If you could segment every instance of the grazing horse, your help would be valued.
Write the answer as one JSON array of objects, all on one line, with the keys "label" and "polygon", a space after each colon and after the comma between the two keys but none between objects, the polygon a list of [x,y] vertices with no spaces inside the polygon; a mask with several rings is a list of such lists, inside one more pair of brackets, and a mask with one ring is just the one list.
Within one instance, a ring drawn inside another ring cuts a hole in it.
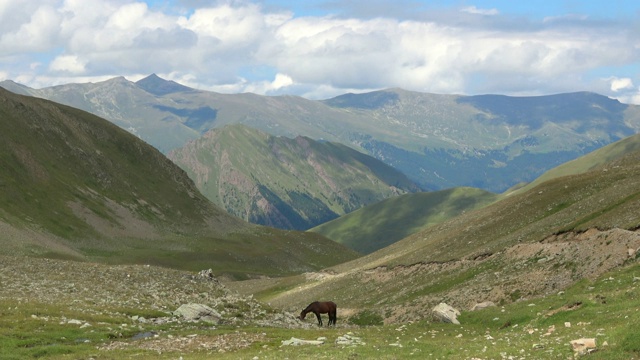
[{"label": "grazing horse", "polygon": [[328,313],[329,319],[328,326],[336,324],[337,310],[337,305],[333,302],[329,301],[325,302],[321,302],[315,301],[307,306],[300,314],[299,319],[304,320],[307,313],[312,312],[315,314],[318,320],[319,326],[323,325],[322,319],[320,314]]}]

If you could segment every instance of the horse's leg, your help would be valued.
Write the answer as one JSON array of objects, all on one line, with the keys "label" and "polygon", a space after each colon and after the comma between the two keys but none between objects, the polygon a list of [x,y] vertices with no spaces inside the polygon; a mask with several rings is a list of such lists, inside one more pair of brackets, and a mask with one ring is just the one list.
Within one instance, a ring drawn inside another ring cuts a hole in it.
[{"label": "horse's leg", "polygon": [[320,327],[324,325],[323,324],[321,316],[319,312],[316,312],[315,315],[317,316],[318,322]]},{"label": "horse's leg", "polygon": [[336,311],[333,311],[329,313],[330,319],[329,325],[333,324],[335,327],[337,316],[337,315]]}]

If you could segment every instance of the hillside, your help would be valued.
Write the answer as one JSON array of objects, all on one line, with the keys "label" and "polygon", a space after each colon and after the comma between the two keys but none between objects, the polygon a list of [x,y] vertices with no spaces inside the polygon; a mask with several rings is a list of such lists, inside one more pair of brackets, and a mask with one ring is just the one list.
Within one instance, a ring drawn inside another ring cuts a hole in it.
[{"label": "hillside", "polygon": [[[376,252],[318,273],[266,282],[236,282],[233,287],[243,292],[251,288],[258,297],[275,305],[293,309],[303,306],[306,301],[331,292],[333,300],[342,305],[344,311],[374,311],[390,322],[414,321],[429,315],[424,311],[443,301],[459,309],[468,309],[475,304],[485,301],[504,304],[555,294],[583,279],[593,279],[606,272],[627,264],[637,264],[640,253],[640,169],[640,151],[634,150],[640,138],[636,136],[618,143],[626,152],[585,172],[551,179],[521,193],[516,193],[492,204],[429,227]],[[606,157],[610,149],[603,149],[602,154]]]},{"label": "hillside", "polygon": [[379,250],[427,227],[437,224],[471,210],[485,206],[498,199],[498,195],[474,188],[455,188],[433,192],[423,192],[412,194],[407,194],[383,200],[311,229],[309,231],[318,233],[361,253],[366,254]]},{"label": "hillside", "polygon": [[216,207],[199,192],[188,175],[158,151],[129,133],[100,118],[83,111],[44,100],[16,95],[0,88],[0,240],[4,254],[57,257],[116,263],[146,263],[193,270],[207,268],[234,276],[291,274],[326,267],[354,257],[355,253],[321,236],[295,232],[285,232],[249,224]]},{"label": "hillside", "polygon": [[229,212],[250,222],[279,228],[304,230],[380,200],[405,193],[419,191],[418,187],[398,171],[380,161],[340,144],[327,142],[318,142],[306,137],[299,136],[294,139],[278,137],[241,125],[233,125],[209,131],[199,139],[169,153],[168,157],[188,173],[202,193],[213,202]]},{"label": "hillside", "polygon": [[300,135],[313,139],[339,142],[369,154],[404,173],[423,189],[435,190],[464,186],[500,193],[519,183],[531,182],[547,170],[640,131],[640,107],[621,103],[600,95],[584,92],[534,97],[512,97],[496,95],[467,96],[431,94],[392,89],[360,94],[347,94],[322,101],[314,101],[292,96],[269,97],[252,94],[221,94],[193,89],[152,75],[135,83],[121,77],[98,83],[64,85],[41,89],[31,89],[9,81],[0,83],[3,87],[87,110],[105,118],[132,132],[165,153],[201,136],[210,129],[232,124],[243,124],[279,136],[294,138]]}]

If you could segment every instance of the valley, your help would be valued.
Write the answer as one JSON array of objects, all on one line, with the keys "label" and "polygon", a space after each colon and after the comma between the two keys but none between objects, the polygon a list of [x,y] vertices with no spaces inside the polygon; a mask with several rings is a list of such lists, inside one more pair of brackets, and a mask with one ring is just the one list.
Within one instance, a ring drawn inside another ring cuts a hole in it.
[{"label": "valley", "polygon": [[[302,184],[325,181],[355,186],[362,177],[392,193],[352,207],[360,208],[311,231],[284,230],[250,223],[224,209],[205,196],[195,174],[204,167],[180,168],[155,148],[114,124],[81,110],[49,101],[0,90],[0,243],[5,251],[0,256],[0,357],[9,359],[36,358],[265,358],[498,358],[551,359],[585,355],[571,346],[572,339],[594,338],[597,346],[588,350],[592,358],[629,359],[640,355],[640,346],[634,330],[640,323],[639,263],[640,243],[640,135],[631,135],[551,169],[529,184],[519,184],[500,194],[463,186],[432,192],[416,192],[415,184],[396,169],[338,144],[304,137],[282,138],[236,125],[205,133],[212,137],[225,135],[206,145],[227,155],[214,157],[213,164],[246,152],[261,139],[270,146],[220,167],[220,171],[245,166],[252,169],[277,155]],[[332,300],[338,304],[338,326],[318,328],[312,315],[302,322],[295,316],[313,300]],[[378,92],[372,97],[349,96],[329,105],[355,112],[392,107],[398,97]],[[191,90],[153,78],[135,86],[120,78],[119,84],[160,97]],[[439,322],[432,309],[443,302],[459,311],[458,324]],[[507,98],[475,99],[488,111]],[[287,346],[292,337],[319,343],[312,345]],[[206,310],[195,317],[179,311],[183,306]],[[235,184],[252,177],[249,172],[221,182]],[[299,170],[308,167],[327,171],[323,177]],[[262,171],[262,177],[273,178],[286,170]],[[554,116],[570,123],[573,116],[562,111]],[[610,111],[636,111],[610,103]],[[235,191],[245,194],[259,185],[253,184]],[[294,181],[282,176],[269,185]],[[493,304],[481,310],[471,311],[477,304]],[[347,174],[357,174],[348,180],[335,180]],[[622,128],[614,135],[622,137],[629,128]],[[333,162],[335,177],[326,176]],[[307,150],[308,158],[292,156]],[[577,112],[589,120],[591,113]],[[190,146],[206,146],[196,140]],[[281,101],[256,97],[260,101]]]}]

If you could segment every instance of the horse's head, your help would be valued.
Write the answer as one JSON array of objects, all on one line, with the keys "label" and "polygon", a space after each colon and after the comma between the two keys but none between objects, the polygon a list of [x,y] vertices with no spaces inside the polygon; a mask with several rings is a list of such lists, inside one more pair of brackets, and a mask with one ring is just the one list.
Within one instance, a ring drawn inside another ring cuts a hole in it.
[{"label": "horse's head", "polygon": [[304,320],[306,316],[306,314],[303,310],[298,317],[300,320]]}]

